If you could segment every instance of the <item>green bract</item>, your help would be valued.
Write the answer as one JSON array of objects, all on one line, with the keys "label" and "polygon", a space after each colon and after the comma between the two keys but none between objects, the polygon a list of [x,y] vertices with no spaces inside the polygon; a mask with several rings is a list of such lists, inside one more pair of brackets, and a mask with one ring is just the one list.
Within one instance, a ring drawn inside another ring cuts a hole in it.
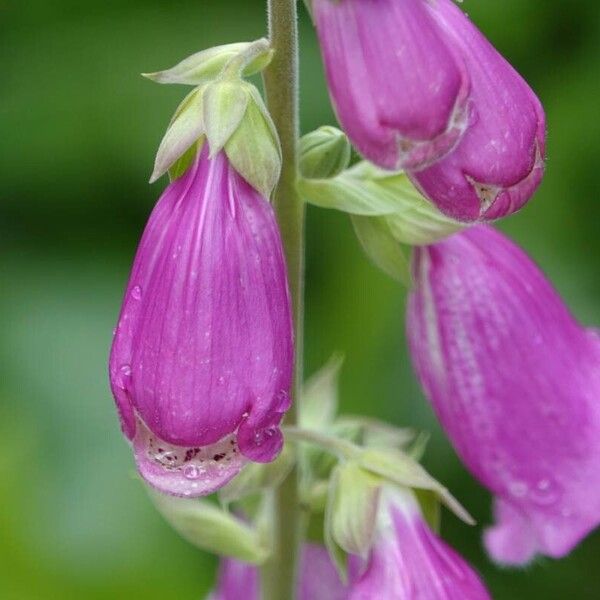
[{"label": "green bract", "polygon": [[175,530],[184,538],[196,546],[204,550],[255,564],[261,564],[268,558],[270,551],[264,535],[207,500],[194,500],[167,496],[151,490],[150,495],[157,509]]}]

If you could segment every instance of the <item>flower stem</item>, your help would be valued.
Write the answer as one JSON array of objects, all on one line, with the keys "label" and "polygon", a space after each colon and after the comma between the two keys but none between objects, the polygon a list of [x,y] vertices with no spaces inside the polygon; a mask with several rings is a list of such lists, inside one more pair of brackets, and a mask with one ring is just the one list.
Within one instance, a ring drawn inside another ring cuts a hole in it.
[{"label": "flower stem", "polygon": [[[297,423],[298,405],[302,381],[303,341],[304,238],[305,207],[296,190],[296,181],[298,177],[298,161],[297,150],[299,135],[298,96],[298,49],[296,0],[268,0],[270,41],[275,53],[271,63],[264,73],[264,81],[268,107],[280,139],[282,151],[282,171],[279,183],[274,193],[274,204],[285,249],[289,282],[293,306],[295,334],[295,353],[296,359],[294,381],[293,405],[286,416],[286,424],[293,426]],[[261,570],[263,600],[294,600],[297,565],[302,534],[303,515],[300,508],[298,486],[298,474],[295,468],[275,492],[273,516],[273,555]]]}]

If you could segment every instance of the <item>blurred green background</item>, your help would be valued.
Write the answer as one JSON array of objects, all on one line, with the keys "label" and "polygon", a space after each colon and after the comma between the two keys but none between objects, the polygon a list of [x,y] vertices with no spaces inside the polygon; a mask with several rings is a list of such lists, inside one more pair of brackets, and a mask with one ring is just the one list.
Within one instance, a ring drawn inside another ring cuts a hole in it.
[{"label": "blurred green background", "polygon": [[[215,561],[178,538],[152,509],[140,483],[134,478],[132,456],[121,436],[106,377],[107,354],[132,256],[149,211],[166,182],[147,186],[154,152],[184,88],[155,86],[137,73],[168,67],[198,49],[225,42],[253,39],[265,34],[265,3],[260,0],[107,0],[0,0],[0,476],[0,598],[9,600],[157,598],[201,599],[212,584]],[[411,372],[405,346],[403,290],[370,266],[360,251],[345,215],[309,208],[308,217],[307,304],[307,369],[312,372],[336,349],[347,354],[342,383],[343,411],[377,415],[395,423],[433,430],[426,466],[452,489],[481,522],[477,528],[467,528],[447,514],[442,532],[483,574],[495,599],[600,599],[600,534],[590,535],[569,558],[561,561],[542,560],[524,570],[499,570],[489,563],[480,546],[481,527],[490,521],[490,497],[465,472],[439,430]],[[600,162],[600,12],[596,0],[466,0],[463,6],[494,43],[528,79],[546,104],[549,130],[548,174],[535,200],[519,214],[501,225],[542,264],[582,322],[600,324],[600,197],[598,169]],[[326,93],[314,32],[301,8],[302,130],[334,122]]]}]

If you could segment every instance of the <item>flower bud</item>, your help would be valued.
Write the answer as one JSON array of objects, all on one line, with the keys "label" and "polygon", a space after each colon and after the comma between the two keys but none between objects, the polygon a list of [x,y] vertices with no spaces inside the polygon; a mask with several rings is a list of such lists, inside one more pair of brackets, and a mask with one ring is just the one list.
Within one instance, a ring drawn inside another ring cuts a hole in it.
[{"label": "flower bud", "polygon": [[469,125],[462,139],[452,153],[427,169],[411,173],[411,177],[420,190],[445,213],[454,218],[465,221],[496,219],[515,212],[527,202],[542,180],[544,167],[545,139],[545,115],[539,100],[524,80],[493,47],[452,0],[438,0],[427,4],[429,12],[443,33],[442,37],[460,53],[468,69],[471,82]]},{"label": "flower bud", "polygon": [[[325,548],[319,545],[306,543],[302,549],[297,589],[297,600],[346,600],[347,591],[340,580],[335,569],[328,556]],[[212,593],[207,600],[238,600],[242,597],[246,600],[260,600],[261,596],[259,572],[254,566],[231,559],[225,559],[221,561],[216,589]]]},{"label": "flower bud", "polygon": [[312,0],[313,14],[321,47],[330,94],[340,123],[354,145],[363,156],[380,167],[389,169],[422,168],[448,153],[458,142],[466,126],[465,109],[469,86],[468,77],[463,65],[446,42],[426,8],[429,3],[423,0]]},{"label": "flower bud", "polygon": [[495,495],[495,525],[486,533],[485,543],[492,557],[501,563],[523,564],[537,554],[561,558],[600,523],[600,339],[596,331],[584,329],[573,318],[554,289],[524,252],[494,229],[481,224],[431,246],[415,250],[413,264],[415,284],[409,300],[407,322],[411,353],[419,379],[457,453],[475,477]]},{"label": "flower bud", "polygon": [[350,163],[351,153],[351,146],[345,134],[337,128],[329,126],[323,126],[318,129],[302,137],[300,141],[300,169],[302,176],[311,179],[324,179],[334,177],[346,169]]},{"label": "flower bud", "polygon": [[348,600],[412,599],[423,598],[430,600],[490,600],[490,596],[474,571],[459,555],[432,532],[424,518],[414,494],[410,490],[387,487],[382,490],[373,546],[366,563],[356,556],[350,559],[350,579]]},{"label": "flower bud", "polygon": [[279,424],[289,405],[293,358],[291,311],[282,245],[273,211],[268,201],[238,174],[223,151],[210,158],[207,143],[184,175],[168,186],[151,215],[136,256],[114,338],[110,360],[110,380],[126,437],[132,442],[138,469],[143,478],[155,488],[174,495],[197,496],[213,492],[235,476],[246,461],[271,462],[283,446]]}]

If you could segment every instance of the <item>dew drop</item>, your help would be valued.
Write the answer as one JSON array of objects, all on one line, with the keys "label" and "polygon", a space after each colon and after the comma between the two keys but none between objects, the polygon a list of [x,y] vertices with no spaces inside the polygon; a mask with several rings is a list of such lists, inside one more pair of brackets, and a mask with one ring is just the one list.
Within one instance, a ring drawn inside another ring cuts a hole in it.
[{"label": "dew drop", "polygon": [[277,394],[276,398],[277,404],[277,408],[278,412],[284,412],[289,408],[290,404],[290,398],[289,393],[285,390],[280,390]]},{"label": "dew drop", "polygon": [[531,500],[536,504],[540,506],[549,506],[556,503],[559,497],[559,493],[555,487],[549,479],[541,479],[536,485],[535,489],[531,493]]},{"label": "dew drop", "polygon": [[200,475],[200,469],[195,465],[188,465],[184,467],[183,472],[184,478],[192,480],[197,479]]},{"label": "dew drop", "polygon": [[131,367],[129,364],[125,364],[120,367],[120,370],[123,376],[128,377],[131,375],[132,369],[131,371]]},{"label": "dew drop", "polygon": [[509,484],[509,491],[514,497],[519,498],[524,497],[528,491],[528,487],[526,483],[521,481],[514,481]]},{"label": "dew drop", "polygon": [[142,291],[141,286],[137,285],[132,288],[131,292],[131,296],[136,300],[140,300],[142,297]]}]

